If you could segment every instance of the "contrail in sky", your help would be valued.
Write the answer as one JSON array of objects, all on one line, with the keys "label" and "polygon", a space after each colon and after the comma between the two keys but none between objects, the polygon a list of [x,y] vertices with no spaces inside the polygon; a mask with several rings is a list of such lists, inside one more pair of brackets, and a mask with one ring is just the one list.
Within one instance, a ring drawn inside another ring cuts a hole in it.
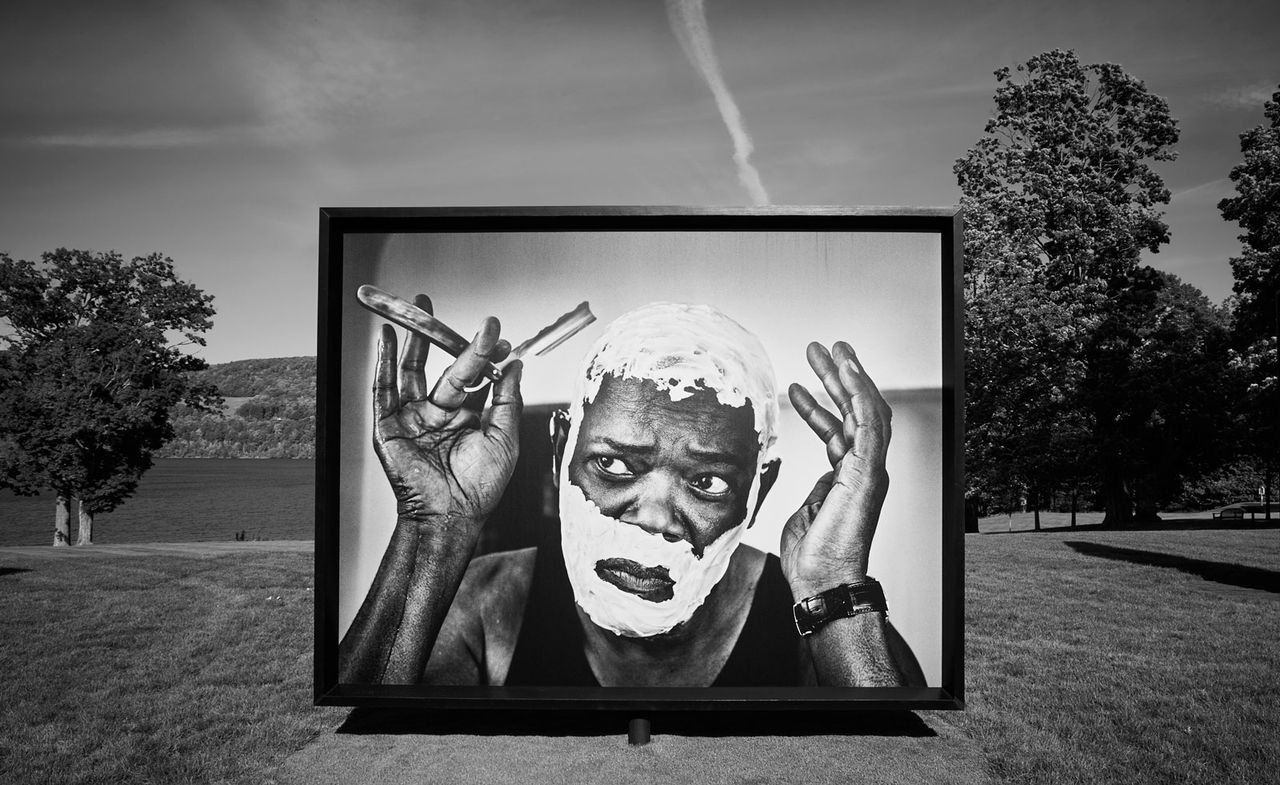
[{"label": "contrail in sky", "polygon": [[673,31],[690,61],[699,71],[711,90],[720,113],[732,139],[739,179],[756,205],[768,205],[770,200],[757,170],[750,161],[753,146],[737,106],[722,76],[713,48],[702,0],[667,0],[667,10]]}]

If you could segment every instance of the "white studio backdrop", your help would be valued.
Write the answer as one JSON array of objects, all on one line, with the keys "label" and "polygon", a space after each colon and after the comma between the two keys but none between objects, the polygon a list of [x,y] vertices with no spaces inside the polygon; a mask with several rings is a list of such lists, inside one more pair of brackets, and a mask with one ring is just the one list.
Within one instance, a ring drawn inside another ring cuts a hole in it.
[{"label": "white studio backdrop", "polygon": [[[585,299],[600,320],[547,356],[527,361],[522,384],[526,404],[565,402],[582,357],[608,322],[634,307],[658,300],[712,304],[760,337],[775,367],[781,407],[778,450],[783,463],[780,477],[745,542],[777,554],[781,527],[828,467],[823,446],[788,404],[786,386],[798,381],[834,411],[804,356],[808,342],[849,342],[895,412],[888,461],[891,484],[871,554],[870,573],[884,584],[893,623],[913,647],[931,687],[941,684],[942,552],[942,285],[940,236],[932,232],[488,232],[346,235],[342,304],[342,414],[339,437],[342,471],[339,510],[339,635],[344,634],[371,583],[395,523],[394,502],[371,445],[371,395],[377,334],[383,321],[357,305],[355,290],[366,282],[409,300],[420,291],[432,297],[436,316],[469,339],[487,314],[499,317],[506,338],[518,344]],[[432,384],[452,358],[434,349],[426,371]]]}]

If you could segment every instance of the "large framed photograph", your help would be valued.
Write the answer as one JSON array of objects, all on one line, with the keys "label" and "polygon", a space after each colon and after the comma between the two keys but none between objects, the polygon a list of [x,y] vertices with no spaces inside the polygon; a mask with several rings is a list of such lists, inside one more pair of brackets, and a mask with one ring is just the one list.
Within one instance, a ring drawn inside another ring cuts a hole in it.
[{"label": "large framed photograph", "polygon": [[938,709],[963,707],[962,335],[960,218],[957,208],[713,208],[620,208],[321,209],[315,697],[317,704],[449,708],[761,709],[832,708]]}]

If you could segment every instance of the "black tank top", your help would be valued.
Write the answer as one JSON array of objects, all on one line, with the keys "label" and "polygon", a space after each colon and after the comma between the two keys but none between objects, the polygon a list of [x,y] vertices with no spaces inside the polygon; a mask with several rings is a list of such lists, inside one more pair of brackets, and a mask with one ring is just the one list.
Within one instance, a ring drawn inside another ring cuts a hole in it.
[{"label": "black tank top", "polygon": [[[519,635],[505,683],[509,686],[599,686],[585,655],[583,635],[571,587],[558,544],[547,543],[538,549],[532,582]],[[730,655],[712,687],[757,686],[796,686],[799,682],[799,638],[793,621],[791,596],[777,557],[768,553],[745,624]]]}]

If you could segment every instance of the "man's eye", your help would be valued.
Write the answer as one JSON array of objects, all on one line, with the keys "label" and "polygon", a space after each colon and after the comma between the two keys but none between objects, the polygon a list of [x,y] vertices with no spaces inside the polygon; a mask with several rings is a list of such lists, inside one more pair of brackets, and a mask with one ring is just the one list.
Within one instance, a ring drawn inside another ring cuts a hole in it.
[{"label": "man's eye", "polygon": [[596,466],[599,470],[608,475],[618,477],[623,477],[632,474],[631,469],[622,460],[607,456],[600,456],[595,459]]},{"label": "man's eye", "polygon": [[709,495],[718,496],[727,493],[730,489],[728,482],[719,476],[707,474],[696,477],[690,484],[698,490]]}]

